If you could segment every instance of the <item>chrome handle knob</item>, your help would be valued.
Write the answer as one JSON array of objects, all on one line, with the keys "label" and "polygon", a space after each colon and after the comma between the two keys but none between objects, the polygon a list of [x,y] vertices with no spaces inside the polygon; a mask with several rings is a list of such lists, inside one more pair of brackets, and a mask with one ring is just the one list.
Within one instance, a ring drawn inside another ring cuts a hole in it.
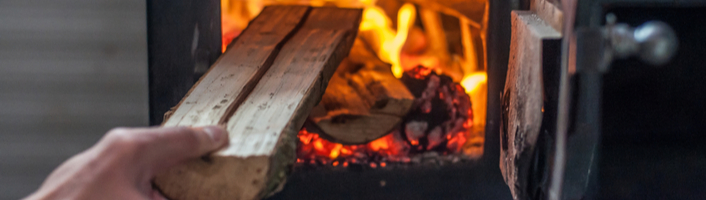
[{"label": "chrome handle knob", "polygon": [[616,24],[616,17],[610,13],[607,17],[608,24],[604,27],[604,36],[609,44],[607,49],[605,61],[609,62],[616,58],[626,58],[630,56],[637,56],[645,63],[656,66],[665,64],[675,55],[678,47],[678,40],[675,31],[666,23],[659,21],[649,21],[633,29],[633,28],[624,23]]},{"label": "chrome handle knob", "polygon": [[675,31],[670,26],[663,22],[659,21],[651,21],[643,24],[636,28],[633,34],[635,39],[640,46],[638,55],[640,59],[651,65],[662,65],[668,62],[676,53],[678,46],[678,42]]}]

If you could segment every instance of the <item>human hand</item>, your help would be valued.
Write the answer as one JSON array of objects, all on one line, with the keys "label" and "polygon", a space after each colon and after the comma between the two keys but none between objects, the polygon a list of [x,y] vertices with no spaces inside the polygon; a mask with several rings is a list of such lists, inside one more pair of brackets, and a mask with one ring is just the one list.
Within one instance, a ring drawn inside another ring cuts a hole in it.
[{"label": "human hand", "polygon": [[117,128],[110,131],[94,146],[68,159],[50,174],[40,188],[25,199],[165,199],[159,192],[153,189],[151,182],[154,176],[182,162],[208,154],[226,146],[228,142],[226,129],[215,126],[197,128],[180,127],[164,128]]}]

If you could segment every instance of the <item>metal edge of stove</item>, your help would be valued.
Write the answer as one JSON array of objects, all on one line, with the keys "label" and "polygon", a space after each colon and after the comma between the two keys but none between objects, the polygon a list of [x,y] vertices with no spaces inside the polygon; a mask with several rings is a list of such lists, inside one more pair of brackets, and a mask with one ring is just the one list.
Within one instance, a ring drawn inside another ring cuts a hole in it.
[{"label": "metal edge of stove", "polygon": [[[290,177],[283,190],[268,199],[368,199],[511,199],[510,193],[500,174],[499,167],[499,139],[500,97],[505,81],[509,53],[510,35],[510,9],[518,7],[518,0],[489,1],[489,21],[487,38],[488,90],[488,106],[486,122],[486,134],[483,157],[476,161],[459,163],[436,167],[414,166],[401,168],[370,170],[321,170],[295,171]],[[164,113],[177,104],[199,78],[217,59],[221,53],[221,37],[220,20],[220,1],[211,0],[205,1],[177,1],[147,0],[148,25],[149,79],[149,93],[150,125],[160,125]]]},{"label": "metal edge of stove", "polygon": [[501,1],[489,1],[489,18],[487,38],[488,64],[488,97],[484,152],[483,156],[479,160],[439,166],[408,166],[400,168],[380,169],[322,169],[294,171],[290,176],[282,191],[268,198],[272,200],[281,199],[499,199],[512,199],[508,188],[505,184],[499,169],[499,159],[500,141],[499,137],[500,119],[500,98],[505,81],[509,54],[510,38],[510,12],[513,0],[503,0]]},{"label": "metal edge of stove", "polygon": [[599,166],[601,150],[601,117],[603,85],[603,75],[610,62],[605,60],[607,55],[598,52],[603,52],[605,41],[602,24],[605,22],[606,10],[618,7],[643,6],[662,7],[666,8],[675,7],[687,7],[699,5],[705,5],[703,1],[645,0],[638,1],[630,0],[599,0],[595,1],[577,0],[575,20],[573,26],[575,44],[570,44],[576,48],[575,74],[572,75],[569,82],[571,101],[570,117],[568,135],[566,141],[565,166],[562,179],[564,180],[561,192],[561,199],[587,199],[604,198],[606,194],[599,194],[598,188]]},{"label": "metal edge of stove", "polygon": [[220,0],[192,0],[180,1],[158,0],[147,0],[148,64],[149,110],[149,119],[150,125],[158,125],[162,123],[164,113],[177,104],[193,85],[221,55],[221,31]]}]

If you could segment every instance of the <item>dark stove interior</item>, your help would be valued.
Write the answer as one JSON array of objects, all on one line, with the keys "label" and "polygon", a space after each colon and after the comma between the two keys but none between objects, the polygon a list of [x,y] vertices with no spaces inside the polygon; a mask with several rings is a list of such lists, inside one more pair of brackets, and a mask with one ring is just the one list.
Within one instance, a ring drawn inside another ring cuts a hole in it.
[{"label": "dark stove interior", "polygon": [[289,178],[283,190],[268,199],[511,199],[510,193],[497,169],[497,163],[490,163],[486,160],[475,163],[463,163],[441,166],[411,166],[406,168],[370,169],[362,167],[350,167],[346,169],[322,169],[302,171],[295,171]]},{"label": "dark stove interior", "polygon": [[598,195],[599,199],[702,199],[706,194],[706,158],[703,154],[706,150],[706,134],[706,36],[706,21],[700,19],[706,18],[706,7],[674,7],[670,8],[651,6],[645,7],[622,7],[607,9],[606,13],[614,13],[620,21],[635,26],[651,20],[661,20],[670,25],[676,32],[679,39],[679,47],[676,56],[666,65],[659,67],[651,67],[635,59],[618,60],[613,62],[609,71],[603,76],[602,113],[602,143]]},{"label": "dark stove interior", "polygon": [[[706,8],[693,4],[684,4],[679,7],[664,4],[644,3],[649,6],[638,7],[627,4],[609,4],[602,14],[614,13],[620,22],[636,27],[650,20],[661,20],[675,29],[680,42],[677,54],[666,66],[656,67],[649,66],[636,59],[616,60],[602,77],[600,123],[601,140],[599,148],[597,186],[587,196],[599,199],[702,199],[706,194],[706,160],[702,152],[706,152],[706,88],[706,20]],[[391,165],[383,168],[352,164],[347,167],[295,167],[282,191],[267,199],[511,199],[510,192],[499,171],[499,123],[500,93],[503,87],[507,67],[510,32],[510,9],[514,5],[509,1],[489,4],[488,43],[487,49],[488,101],[486,132],[483,156],[478,160],[443,164]],[[173,20],[163,18],[161,12],[178,13],[185,18],[199,18],[195,10],[203,11],[210,8],[192,8],[188,5],[149,2],[150,30],[150,72],[151,118],[153,124],[158,124],[164,111],[177,102],[190,87],[195,75],[194,64],[201,62],[214,62],[220,45],[220,27],[197,25],[220,23],[218,14],[196,20],[180,20],[184,24],[174,24]],[[201,32],[196,50],[209,55],[198,58],[191,52],[194,26]],[[175,64],[174,58],[189,59]],[[216,6],[219,1],[208,1],[210,6]]]}]

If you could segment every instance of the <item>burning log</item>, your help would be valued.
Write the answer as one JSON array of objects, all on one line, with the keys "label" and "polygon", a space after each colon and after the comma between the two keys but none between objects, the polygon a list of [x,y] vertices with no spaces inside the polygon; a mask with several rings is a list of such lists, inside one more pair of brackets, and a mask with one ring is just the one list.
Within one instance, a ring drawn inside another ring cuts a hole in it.
[{"label": "burning log", "polygon": [[[348,145],[332,142],[304,127],[298,134],[299,142],[297,153],[298,162],[313,164],[330,164],[334,166],[343,163],[344,167],[347,163],[356,164],[368,164],[372,167],[388,162],[413,162],[426,155],[451,155],[462,152],[464,145],[470,140],[477,140],[476,136],[468,134],[473,124],[473,117],[470,99],[461,85],[454,83],[450,77],[436,74],[429,69],[422,67],[418,67],[413,70],[405,73],[400,81],[405,85],[416,98],[412,104],[412,110],[402,118],[401,124],[395,126],[384,136],[369,143],[356,145]],[[469,158],[478,156],[465,154],[460,156]]]},{"label": "burning log", "polygon": [[[389,70],[389,66],[381,66],[388,69],[376,69],[372,64],[350,73],[339,72],[351,67],[340,67],[338,72],[333,76],[320,103],[317,107],[325,112],[325,114],[312,113],[311,118],[325,135],[329,136],[334,141],[347,144],[363,144],[386,135],[398,124],[411,108],[414,97],[400,81],[394,77]],[[345,62],[341,65],[356,65],[353,63]]]},{"label": "burning log", "polygon": [[317,103],[336,68],[351,48],[362,14],[361,9],[313,8],[297,6],[276,6],[266,8],[236,40],[211,69],[192,89],[163,126],[186,126],[225,125],[230,135],[230,146],[206,159],[193,160],[159,175],[154,182],[166,196],[172,199],[260,199],[281,187],[294,160],[296,133],[313,107]]},{"label": "burning log", "polygon": [[337,142],[349,144],[360,144],[369,142],[388,133],[399,123],[409,110],[415,98],[407,89],[390,71],[390,65],[383,62],[368,47],[362,40],[356,39],[349,55],[341,64],[331,79],[319,105],[315,108],[310,117],[317,127],[312,130],[325,135],[330,139]]},{"label": "burning log", "polygon": [[455,152],[459,152],[468,138],[467,133],[473,124],[473,114],[471,101],[469,96],[465,93],[465,89],[459,84],[454,82],[450,77],[436,74],[429,69],[420,66],[408,72],[401,78],[403,82],[415,96],[414,108],[405,119],[404,124],[401,131],[412,146],[418,151],[427,151],[437,149]]}]

